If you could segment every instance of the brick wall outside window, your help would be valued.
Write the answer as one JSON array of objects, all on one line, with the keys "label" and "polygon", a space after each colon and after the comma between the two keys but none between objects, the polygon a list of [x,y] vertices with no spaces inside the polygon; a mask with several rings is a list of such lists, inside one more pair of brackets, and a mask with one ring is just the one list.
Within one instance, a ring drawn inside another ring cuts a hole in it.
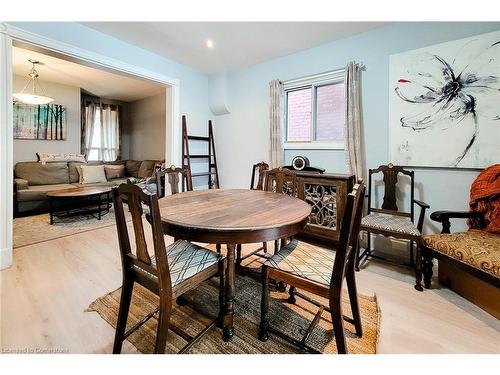
[{"label": "brick wall outside window", "polygon": [[345,110],[344,84],[342,83],[326,85],[316,87],[316,133],[314,139],[311,139],[312,116],[311,112],[312,92],[313,88],[308,88],[287,92],[287,141],[293,142],[326,141],[342,142],[344,138]]},{"label": "brick wall outside window", "polygon": [[344,132],[345,116],[344,83],[336,84],[317,87],[316,108],[316,141],[343,141]]},{"label": "brick wall outside window", "polygon": [[303,141],[311,141],[311,103],[312,97],[311,93],[312,89],[310,88],[288,92],[287,121],[287,140],[292,142]]}]

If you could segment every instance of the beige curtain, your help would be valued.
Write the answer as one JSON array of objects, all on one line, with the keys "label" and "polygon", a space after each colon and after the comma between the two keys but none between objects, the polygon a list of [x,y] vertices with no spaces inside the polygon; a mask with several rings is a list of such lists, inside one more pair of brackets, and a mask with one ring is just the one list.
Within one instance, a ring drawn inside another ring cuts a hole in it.
[{"label": "beige curtain", "polygon": [[94,130],[94,126],[96,114],[96,105],[92,102],[85,102],[82,106],[81,136],[81,153],[87,156],[89,155],[92,142],[92,138]]},{"label": "beige curtain", "polygon": [[283,84],[278,80],[274,80],[270,82],[270,166],[273,168],[283,165],[284,153],[283,140],[284,118],[284,91]]},{"label": "beige curtain", "polygon": [[348,170],[358,178],[365,180],[365,166],[361,143],[362,134],[361,133],[362,121],[361,98],[361,66],[355,62],[351,62],[346,66],[345,85],[346,111],[346,127],[345,131],[346,147],[346,163]]},{"label": "beige curtain", "polygon": [[119,133],[120,129],[119,122],[119,106],[109,105],[100,105],[101,114],[100,112],[101,124],[101,160],[106,161],[115,161],[119,155]]}]

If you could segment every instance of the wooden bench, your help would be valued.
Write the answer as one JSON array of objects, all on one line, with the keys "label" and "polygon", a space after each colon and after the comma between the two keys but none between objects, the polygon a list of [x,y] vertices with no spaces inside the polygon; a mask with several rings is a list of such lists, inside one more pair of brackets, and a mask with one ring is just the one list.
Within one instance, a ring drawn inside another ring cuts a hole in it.
[{"label": "wooden bench", "polygon": [[[448,275],[440,277],[440,281],[446,281],[451,289],[458,287],[456,291],[464,297],[475,303],[496,317],[500,319],[500,235],[492,234],[481,230],[484,221],[481,214],[476,212],[460,212],[438,211],[431,214],[431,219],[441,223],[443,227],[441,234],[424,236],[417,255],[417,276],[415,288],[422,291],[422,274],[425,288],[430,288],[433,271],[433,258],[439,259],[439,273],[443,269]],[[450,221],[453,218],[469,219],[472,224],[472,230],[466,232],[450,233]],[[471,287],[470,283],[466,287],[456,276],[465,274],[478,280],[476,287]]]}]

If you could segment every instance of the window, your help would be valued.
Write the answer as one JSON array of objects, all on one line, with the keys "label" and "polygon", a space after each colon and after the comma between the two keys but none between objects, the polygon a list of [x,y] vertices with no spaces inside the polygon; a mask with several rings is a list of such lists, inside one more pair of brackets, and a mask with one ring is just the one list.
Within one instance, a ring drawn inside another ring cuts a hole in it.
[{"label": "window", "polygon": [[[87,155],[87,160],[93,161],[97,160],[102,161],[113,161],[117,159],[119,155],[119,133],[120,129],[119,114],[119,106],[104,104],[90,104],[85,107],[86,122],[93,118],[93,124],[92,128],[86,128],[82,136],[85,140],[86,147],[85,152]],[[87,131],[92,133],[87,135]]]},{"label": "window", "polygon": [[88,150],[88,155],[87,160],[92,161],[103,160],[100,156],[101,144],[101,127],[100,112],[98,109],[95,114],[95,118],[93,126],[93,130],[91,138],[91,146]]},{"label": "window", "polygon": [[284,83],[286,99],[286,130],[285,149],[320,149],[324,148],[339,149],[344,149],[345,104],[344,85],[344,70],[321,74],[289,81]]}]

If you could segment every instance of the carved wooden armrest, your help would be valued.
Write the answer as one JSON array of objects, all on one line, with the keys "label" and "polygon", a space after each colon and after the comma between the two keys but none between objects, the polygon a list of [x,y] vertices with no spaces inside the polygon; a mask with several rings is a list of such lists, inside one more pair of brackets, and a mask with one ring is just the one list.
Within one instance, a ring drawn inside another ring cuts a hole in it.
[{"label": "carved wooden armrest", "polygon": [[474,222],[476,222],[482,218],[483,214],[479,212],[469,211],[434,211],[430,216],[432,220],[442,223],[443,228],[441,233],[450,233],[450,229],[451,225],[450,220],[451,218],[474,219]]},{"label": "carved wooden armrest", "polygon": [[417,229],[422,233],[424,219],[425,217],[425,210],[431,207],[426,203],[422,201],[416,200],[412,201],[416,204],[421,207],[419,218],[417,225]]},{"label": "carved wooden armrest", "polygon": [[418,205],[422,208],[429,209],[427,208],[431,208],[429,207],[431,206],[426,203],[422,201],[416,200],[414,200],[414,203]]}]

